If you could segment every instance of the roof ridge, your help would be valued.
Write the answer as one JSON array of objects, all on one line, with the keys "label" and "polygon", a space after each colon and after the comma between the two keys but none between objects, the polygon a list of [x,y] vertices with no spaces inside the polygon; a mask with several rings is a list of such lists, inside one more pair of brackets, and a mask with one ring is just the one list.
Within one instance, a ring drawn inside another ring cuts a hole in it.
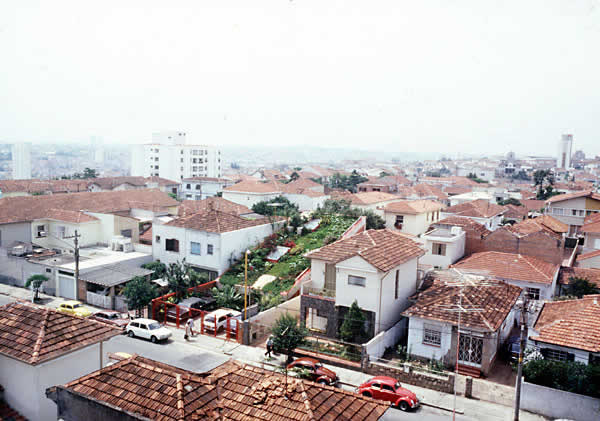
[{"label": "roof ridge", "polygon": [[527,263],[530,266],[536,271],[545,277],[547,277],[549,276],[540,270],[534,265],[532,263],[530,260],[531,259],[535,259],[531,256],[526,256],[519,254],[518,253],[519,258],[523,258]]},{"label": "roof ridge", "polygon": [[176,381],[177,399],[177,410],[179,411],[179,415],[178,419],[182,421],[185,419],[185,413],[183,395],[183,390],[182,377],[180,373],[176,373],[175,377]]},{"label": "roof ridge", "polygon": [[[475,311],[475,312],[477,316],[488,328],[489,329],[493,331],[493,327],[489,322],[485,316],[484,318],[483,312]],[[475,308],[475,307],[474,303],[469,299],[468,295],[463,292],[464,290],[460,287],[458,287],[458,295],[462,295],[464,300],[466,300],[471,307]],[[479,288],[486,288],[486,286],[484,285],[477,285],[479,286],[474,286],[472,287]],[[459,311],[463,311],[460,308]]]},{"label": "roof ridge", "polygon": [[45,310],[44,308],[44,313],[42,322],[34,347],[31,359],[31,363],[34,364],[38,361],[42,344],[45,336],[46,327],[48,324],[48,320],[50,311],[47,307]]},{"label": "roof ridge", "polygon": [[[316,420],[315,416],[313,412],[310,404],[310,400],[306,392],[305,383],[302,381],[299,382],[300,387],[300,391],[303,401],[303,403],[310,420]],[[286,392],[287,394],[287,389]]]}]

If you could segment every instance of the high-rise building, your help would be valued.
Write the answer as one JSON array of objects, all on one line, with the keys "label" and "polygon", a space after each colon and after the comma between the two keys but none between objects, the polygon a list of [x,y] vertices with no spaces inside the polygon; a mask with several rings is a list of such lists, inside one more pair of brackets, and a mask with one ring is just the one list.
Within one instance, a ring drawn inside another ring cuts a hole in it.
[{"label": "high-rise building", "polygon": [[573,141],[573,134],[563,134],[559,143],[557,162],[557,167],[563,169],[569,169],[571,166],[571,157]]},{"label": "high-rise building", "polygon": [[31,179],[31,143],[18,143],[12,145],[12,159],[13,179]]},{"label": "high-rise building", "polygon": [[138,176],[157,176],[168,179],[178,181],[184,178],[199,177],[213,177],[217,178],[222,176],[221,163],[221,151],[212,145],[188,144],[185,132],[170,131],[153,134],[151,143],[133,146],[131,160],[132,164],[131,175]]}]

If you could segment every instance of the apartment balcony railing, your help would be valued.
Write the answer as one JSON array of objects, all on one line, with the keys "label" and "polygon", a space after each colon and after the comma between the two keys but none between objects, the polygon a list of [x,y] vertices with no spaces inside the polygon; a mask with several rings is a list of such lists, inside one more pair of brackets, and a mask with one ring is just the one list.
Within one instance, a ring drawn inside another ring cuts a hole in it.
[{"label": "apartment balcony railing", "polygon": [[316,288],[304,285],[302,291],[303,294],[323,297],[330,298],[335,298],[336,294],[335,295],[335,290],[333,290],[322,288]]}]

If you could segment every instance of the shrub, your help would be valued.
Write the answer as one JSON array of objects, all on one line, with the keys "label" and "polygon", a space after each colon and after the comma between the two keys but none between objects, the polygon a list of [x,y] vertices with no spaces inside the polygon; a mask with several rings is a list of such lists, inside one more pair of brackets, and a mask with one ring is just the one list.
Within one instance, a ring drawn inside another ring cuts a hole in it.
[{"label": "shrub", "polygon": [[339,333],[342,340],[348,342],[358,342],[366,336],[365,328],[364,327],[366,319],[365,315],[358,305],[357,300],[354,301],[345,316]]},{"label": "shrub", "polygon": [[544,359],[534,359],[523,365],[523,375],[527,381],[536,384],[570,392],[591,396],[596,398],[600,398],[600,366],[593,364],[587,365],[579,362],[569,361],[555,361]]},{"label": "shrub", "polygon": [[326,237],[325,238],[323,242],[323,245],[327,245],[332,243],[338,240],[337,236],[333,235],[329,235]]}]

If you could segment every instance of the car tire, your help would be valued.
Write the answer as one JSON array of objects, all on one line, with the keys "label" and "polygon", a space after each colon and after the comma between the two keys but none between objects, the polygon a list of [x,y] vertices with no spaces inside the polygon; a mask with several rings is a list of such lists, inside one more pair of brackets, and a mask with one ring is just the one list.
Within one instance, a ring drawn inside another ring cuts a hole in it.
[{"label": "car tire", "polygon": [[368,397],[372,397],[371,393],[366,391],[364,392],[362,392],[362,396]]},{"label": "car tire", "polygon": [[131,331],[127,331],[129,332],[127,333],[130,338],[134,338],[135,336],[134,332],[130,330]]},{"label": "car tire", "polygon": [[405,401],[401,401],[400,403],[399,401],[398,408],[402,411],[406,411],[410,408],[409,404]]},{"label": "car tire", "polygon": [[151,341],[152,343],[156,343],[158,341],[156,337],[157,336],[151,336]]}]

